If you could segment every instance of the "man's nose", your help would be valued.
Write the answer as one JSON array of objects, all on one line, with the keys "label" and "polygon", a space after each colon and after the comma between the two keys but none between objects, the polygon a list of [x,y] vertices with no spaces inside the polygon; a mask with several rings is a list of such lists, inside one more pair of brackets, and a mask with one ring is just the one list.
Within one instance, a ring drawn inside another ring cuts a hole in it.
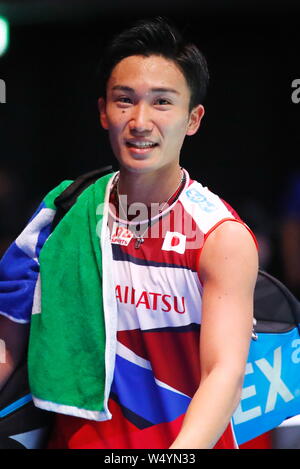
[{"label": "man's nose", "polygon": [[136,105],[135,105],[133,110],[132,117],[130,121],[130,130],[134,132],[134,131],[140,133],[151,132],[153,128],[153,125],[151,119],[151,113],[148,105],[144,103],[140,103]]}]

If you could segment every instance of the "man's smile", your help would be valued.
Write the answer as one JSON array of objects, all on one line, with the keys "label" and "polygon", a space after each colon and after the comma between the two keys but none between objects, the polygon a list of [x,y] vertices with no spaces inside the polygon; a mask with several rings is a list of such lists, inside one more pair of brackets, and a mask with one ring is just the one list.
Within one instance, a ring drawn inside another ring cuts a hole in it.
[{"label": "man's smile", "polygon": [[126,147],[130,149],[130,151],[136,154],[143,154],[147,153],[151,151],[156,147],[159,145],[155,142],[150,140],[142,139],[130,138],[132,139],[128,139],[125,141]]}]

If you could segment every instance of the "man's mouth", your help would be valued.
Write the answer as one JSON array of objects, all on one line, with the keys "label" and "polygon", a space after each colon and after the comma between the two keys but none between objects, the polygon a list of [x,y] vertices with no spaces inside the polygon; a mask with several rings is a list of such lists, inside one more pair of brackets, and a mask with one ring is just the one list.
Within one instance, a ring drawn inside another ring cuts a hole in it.
[{"label": "man's mouth", "polygon": [[147,149],[156,147],[158,144],[154,142],[148,141],[126,141],[126,146],[131,148],[142,149]]}]

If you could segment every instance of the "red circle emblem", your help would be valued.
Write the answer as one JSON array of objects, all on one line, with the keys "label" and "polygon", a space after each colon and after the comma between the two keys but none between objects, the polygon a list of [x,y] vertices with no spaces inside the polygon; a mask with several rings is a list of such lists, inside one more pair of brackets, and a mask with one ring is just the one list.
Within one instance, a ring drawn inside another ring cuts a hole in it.
[{"label": "red circle emblem", "polygon": [[171,242],[171,246],[174,247],[179,245],[180,241],[179,237],[175,236],[173,236]]}]

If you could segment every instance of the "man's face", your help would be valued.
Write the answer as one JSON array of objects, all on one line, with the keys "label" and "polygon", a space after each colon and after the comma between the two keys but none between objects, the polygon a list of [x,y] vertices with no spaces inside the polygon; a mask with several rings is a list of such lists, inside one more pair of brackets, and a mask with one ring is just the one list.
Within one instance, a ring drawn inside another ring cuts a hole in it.
[{"label": "man's face", "polygon": [[115,155],[122,167],[134,172],[146,172],[156,170],[167,165],[178,165],[181,147],[186,135],[191,135],[197,131],[204,112],[203,106],[198,106],[189,113],[190,91],[184,76],[175,63],[160,56],[153,55],[148,57],[140,56],[129,56],[118,63],[113,69],[108,81],[106,100],[99,98],[100,115],[102,126],[109,131],[110,142]]}]

